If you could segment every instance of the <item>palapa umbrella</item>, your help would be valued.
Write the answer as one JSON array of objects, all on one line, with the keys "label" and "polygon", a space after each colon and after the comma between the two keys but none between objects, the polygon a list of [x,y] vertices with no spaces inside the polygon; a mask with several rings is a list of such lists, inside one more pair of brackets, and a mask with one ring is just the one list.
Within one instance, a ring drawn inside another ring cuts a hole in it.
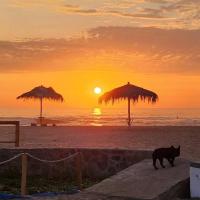
[{"label": "palapa umbrella", "polygon": [[39,99],[40,101],[40,123],[42,126],[42,119],[43,103],[43,99],[58,101],[63,102],[64,100],[62,96],[63,95],[58,94],[52,87],[48,87],[48,88],[43,86],[39,86],[32,89],[32,90],[21,95],[16,98],[19,99]]},{"label": "palapa umbrella", "polygon": [[149,90],[133,85],[128,82],[129,83],[125,85],[114,89],[110,91],[105,93],[101,96],[99,98],[99,100],[98,100],[100,104],[103,102],[107,103],[111,101],[113,105],[116,100],[128,100],[128,126],[131,126],[130,109],[130,104],[131,100],[133,103],[140,101],[139,100],[143,101],[147,100],[148,102],[155,103],[158,99],[158,95],[155,93]]}]

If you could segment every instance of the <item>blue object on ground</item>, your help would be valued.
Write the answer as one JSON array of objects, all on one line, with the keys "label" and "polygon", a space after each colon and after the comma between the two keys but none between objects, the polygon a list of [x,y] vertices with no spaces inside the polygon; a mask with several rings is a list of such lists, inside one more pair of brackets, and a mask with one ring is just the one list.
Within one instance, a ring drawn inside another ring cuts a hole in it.
[{"label": "blue object on ground", "polygon": [[49,196],[49,197],[59,195],[64,195],[75,194],[81,191],[76,189],[71,189],[71,190],[64,192],[45,192],[32,194],[31,196],[38,196],[42,197]]},{"label": "blue object on ground", "polygon": [[0,193],[0,199],[4,200],[13,199],[18,199],[31,198],[31,196],[46,197],[52,197],[58,195],[66,195],[75,194],[81,191],[76,189],[71,189],[71,190],[64,192],[48,192],[36,193],[29,196],[25,196],[10,194],[5,194],[1,193],[3,194]]},{"label": "blue object on ground", "polygon": [[[20,195],[14,195],[14,194],[4,194],[2,193],[2,194],[0,194],[0,199],[4,199],[7,200],[7,199],[25,198],[25,197],[22,196]],[[27,197],[26,198],[27,198]]]}]

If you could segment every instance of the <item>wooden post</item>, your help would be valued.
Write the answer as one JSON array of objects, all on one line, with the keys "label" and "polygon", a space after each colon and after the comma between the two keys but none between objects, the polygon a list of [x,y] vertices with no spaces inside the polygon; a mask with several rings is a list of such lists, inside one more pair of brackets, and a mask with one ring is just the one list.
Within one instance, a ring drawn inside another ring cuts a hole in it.
[{"label": "wooden post", "polygon": [[76,171],[77,185],[80,191],[82,188],[82,165],[81,167],[82,163],[82,154],[79,152],[76,158]]},{"label": "wooden post", "polygon": [[27,160],[27,155],[24,153],[22,156],[22,161],[21,165],[22,163],[21,180],[21,195],[26,195],[27,193],[27,163],[28,165]]},{"label": "wooden post", "polygon": [[41,96],[40,101],[40,126],[42,126],[43,122],[42,114],[43,110],[43,104],[42,100],[43,100]]},{"label": "wooden post", "polygon": [[19,121],[17,122],[16,123],[15,136],[15,147],[19,147],[19,137],[20,133],[19,135],[20,129]]},{"label": "wooden post", "polygon": [[130,127],[131,126],[131,122],[130,111],[130,98],[128,98],[128,126]]},{"label": "wooden post", "polygon": [[1,124],[5,125],[9,125],[7,124],[11,125],[9,124],[14,125],[15,125],[15,139],[14,139],[11,141],[0,141],[0,143],[15,143],[15,147],[19,147],[20,132],[19,130],[20,128],[20,122],[18,121],[0,121],[0,126]]}]

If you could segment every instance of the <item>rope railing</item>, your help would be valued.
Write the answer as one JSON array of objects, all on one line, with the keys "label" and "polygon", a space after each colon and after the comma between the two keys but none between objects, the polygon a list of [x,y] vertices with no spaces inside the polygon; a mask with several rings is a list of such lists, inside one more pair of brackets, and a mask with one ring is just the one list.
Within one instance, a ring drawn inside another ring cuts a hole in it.
[{"label": "rope railing", "polygon": [[26,155],[35,160],[46,163],[56,163],[61,162],[72,159],[72,158],[76,157],[79,153],[78,152],[74,154],[64,158],[56,160],[47,160],[41,159],[28,153],[25,153]]},{"label": "rope railing", "polygon": [[8,159],[9,160],[2,161],[1,160],[0,165],[2,165],[10,162],[14,160],[23,155],[23,153],[19,153],[21,154],[18,154],[14,156],[13,157]]},{"label": "rope railing", "polygon": [[80,190],[82,187],[82,170],[81,168],[82,156],[80,152],[77,152],[69,156],[65,157],[61,159],[55,160],[48,160],[42,159],[32,155],[33,154],[27,153],[20,153],[4,161],[2,161],[0,162],[0,166],[8,163],[20,157],[21,157],[22,166],[21,181],[21,195],[26,195],[27,193],[27,186],[28,162],[28,157],[29,157],[35,160],[45,163],[57,163],[69,160],[75,158],[76,158],[76,174],[77,184]]}]

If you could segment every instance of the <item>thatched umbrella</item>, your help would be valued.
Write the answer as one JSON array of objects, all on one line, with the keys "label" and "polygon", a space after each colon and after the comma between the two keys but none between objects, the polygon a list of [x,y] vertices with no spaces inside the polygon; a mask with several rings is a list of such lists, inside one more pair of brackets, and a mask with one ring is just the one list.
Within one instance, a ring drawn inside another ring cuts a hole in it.
[{"label": "thatched umbrella", "polygon": [[99,102],[100,104],[103,102],[107,103],[111,101],[113,105],[116,100],[128,100],[128,126],[131,126],[130,109],[130,104],[131,100],[133,103],[140,101],[138,100],[145,101],[147,100],[148,102],[155,103],[158,99],[158,95],[155,93],[149,90],[144,89],[140,87],[133,85],[128,82],[129,83],[125,85],[114,89],[110,91],[105,93],[101,96],[99,98]]},{"label": "thatched umbrella", "polygon": [[57,101],[63,102],[64,100],[62,96],[63,95],[61,95],[56,92],[55,91],[52,87],[47,88],[43,86],[39,86],[32,89],[32,90],[21,95],[16,98],[19,99],[39,99],[40,101],[40,123],[42,126],[42,119],[43,103],[43,99],[45,99]]}]

